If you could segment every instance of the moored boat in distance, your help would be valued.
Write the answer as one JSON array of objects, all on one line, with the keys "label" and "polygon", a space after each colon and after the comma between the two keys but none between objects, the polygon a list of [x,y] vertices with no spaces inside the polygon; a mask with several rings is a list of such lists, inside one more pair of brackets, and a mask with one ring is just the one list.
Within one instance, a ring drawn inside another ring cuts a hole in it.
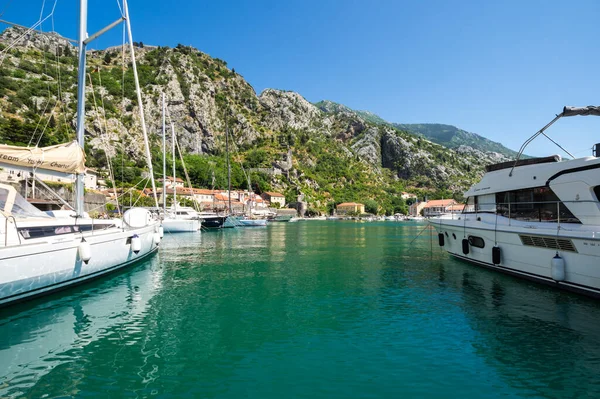
[{"label": "moored boat in distance", "polygon": [[260,227],[265,226],[267,225],[267,221],[268,220],[264,219],[241,218],[236,221],[239,223],[240,227]]},{"label": "moored boat in distance", "polygon": [[[510,274],[600,298],[600,157],[600,145],[596,144],[594,156],[562,161],[559,156],[519,160],[488,166],[482,180],[466,191],[467,203],[462,214],[443,215],[429,220],[438,232],[439,244],[455,257]],[[528,143],[541,134],[554,122],[563,116],[588,115],[600,116],[600,107],[591,107],[582,108],[566,107],[554,120],[526,141],[519,153],[519,157]]]}]

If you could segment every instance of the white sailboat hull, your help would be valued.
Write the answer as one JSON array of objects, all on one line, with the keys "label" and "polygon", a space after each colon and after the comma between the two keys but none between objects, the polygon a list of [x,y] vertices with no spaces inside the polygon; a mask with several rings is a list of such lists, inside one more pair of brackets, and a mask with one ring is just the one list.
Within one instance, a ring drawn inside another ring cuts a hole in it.
[{"label": "white sailboat hull", "polygon": [[[144,227],[122,230],[117,227],[97,232],[93,232],[61,235],[44,239],[37,239],[30,244],[26,242],[20,245],[10,246],[0,248],[0,306],[9,304],[77,284],[119,269],[138,261],[155,252],[159,248],[156,237],[157,223],[153,223]],[[81,260],[78,250],[83,237],[91,246],[91,258],[87,264]],[[131,240],[134,235],[139,236],[141,244],[139,252],[135,253],[132,249]]]},{"label": "white sailboat hull", "polygon": [[197,219],[175,219],[167,218],[162,221],[162,225],[165,233],[191,232],[195,232],[200,230],[201,225],[201,221]]},{"label": "white sailboat hull", "polygon": [[[495,229],[494,224],[486,223],[485,219],[496,215],[485,215],[478,220],[462,220],[432,219],[431,223],[438,232],[444,235],[444,249],[455,257],[513,275],[566,289],[600,297],[600,232],[600,227],[574,225],[568,227],[562,226],[558,233],[554,223],[524,223],[520,226],[513,221],[511,226],[503,226],[501,222]],[[565,264],[565,280],[555,281],[552,275],[552,259],[558,252]],[[479,248],[469,244],[468,253],[463,253],[462,240],[470,236],[481,237],[484,241],[484,248]],[[492,249],[495,245],[499,247],[501,252],[500,263],[495,265],[492,258]]]}]

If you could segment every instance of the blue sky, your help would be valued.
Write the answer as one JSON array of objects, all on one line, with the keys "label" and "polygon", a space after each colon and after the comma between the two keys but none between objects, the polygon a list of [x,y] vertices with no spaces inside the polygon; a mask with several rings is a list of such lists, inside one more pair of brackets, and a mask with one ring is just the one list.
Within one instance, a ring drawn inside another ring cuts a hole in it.
[{"label": "blue sky", "polygon": [[[130,0],[134,39],[149,44],[174,46],[179,43],[194,46],[211,55],[223,59],[260,92],[267,87],[297,91],[311,102],[327,99],[358,109],[369,110],[390,121],[404,123],[446,123],[480,134],[514,149],[561,111],[563,105],[600,105],[600,53],[597,42],[600,31],[600,0],[582,0],[572,5],[563,1],[410,1],[376,0],[366,1],[338,0],[268,1]],[[600,117],[564,118],[547,133],[577,156],[591,155],[591,146],[600,140]],[[13,0],[3,17],[29,26],[37,20],[42,0]],[[76,38],[77,0],[60,0],[56,10],[55,27],[61,34]],[[90,34],[118,17],[117,1],[90,0]],[[561,152],[546,140],[539,139],[528,148],[529,155],[545,155]],[[121,33],[118,29],[94,44],[96,48],[119,44]],[[0,0],[1,10],[11,0]],[[47,8],[55,0],[46,0]],[[49,21],[43,29],[51,30]]]}]

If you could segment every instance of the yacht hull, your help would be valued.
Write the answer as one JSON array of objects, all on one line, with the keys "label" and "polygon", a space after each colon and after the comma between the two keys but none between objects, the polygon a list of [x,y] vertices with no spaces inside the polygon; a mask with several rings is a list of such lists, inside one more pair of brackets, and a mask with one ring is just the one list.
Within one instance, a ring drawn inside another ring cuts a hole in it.
[{"label": "yacht hull", "polygon": [[[157,251],[158,245],[155,240],[156,223],[144,227],[126,230],[111,229],[106,231],[83,234],[91,249],[91,257],[87,264],[79,257],[79,247],[82,240],[81,234],[72,234],[54,237],[47,240],[0,248],[0,306],[4,306],[79,284],[125,267],[145,258]],[[140,238],[141,247],[137,254],[132,250],[131,240],[135,234]]]},{"label": "yacht hull", "polygon": [[[432,221],[435,230],[444,235],[443,248],[450,254],[459,259],[523,278],[600,298],[600,239],[595,232],[588,231],[566,231],[564,227],[557,236],[556,230],[527,227],[514,227],[512,231],[490,228],[485,226],[479,227],[456,220]],[[554,280],[552,274],[552,260],[557,252],[564,261],[565,267],[565,278],[562,282]],[[468,254],[463,251],[463,239],[470,236],[482,238],[484,244],[483,249],[468,243]],[[495,245],[500,248],[500,263],[493,264],[492,249]]]},{"label": "yacht hull", "polygon": [[206,228],[213,229],[218,229],[223,228],[227,217],[225,216],[213,216],[205,217],[201,216],[202,220],[202,226]]},{"label": "yacht hull", "polygon": [[200,230],[201,224],[200,220],[190,219],[165,219],[161,222],[165,233],[191,232],[195,232]]}]

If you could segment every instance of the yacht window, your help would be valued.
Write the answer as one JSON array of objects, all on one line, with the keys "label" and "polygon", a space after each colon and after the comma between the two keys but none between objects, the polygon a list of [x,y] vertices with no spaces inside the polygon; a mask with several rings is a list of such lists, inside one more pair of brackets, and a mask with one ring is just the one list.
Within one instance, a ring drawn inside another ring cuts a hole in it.
[{"label": "yacht window", "polygon": [[485,242],[483,238],[475,236],[470,236],[469,235],[468,240],[471,246],[477,247],[480,248],[484,248],[485,246]]},{"label": "yacht window", "polygon": [[473,197],[467,197],[467,201],[466,205],[463,210],[463,213],[470,213],[475,212],[476,208],[476,197],[471,196]]},{"label": "yacht window", "polygon": [[596,198],[599,202],[600,200],[600,186],[596,186],[594,189],[594,194],[595,192]]},{"label": "yacht window", "polygon": [[485,194],[487,195],[482,195],[477,197],[477,203],[478,207],[477,207],[479,212],[496,212],[496,199],[495,194]]},{"label": "yacht window", "polygon": [[496,193],[496,205],[498,214],[518,220],[527,221],[531,221],[571,223],[581,223],[560,200],[552,190],[548,187],[537,187],[535,188]]},{"label": "yacht window", "polygon": [[24,239],[35,238],[48,237],[76,232],[95,231],[107,229],[116,226],[113,224],[101,224],[97,225],[85,224],[80,225],[47,226],[41,226],[22,228],[18,229]]}]

